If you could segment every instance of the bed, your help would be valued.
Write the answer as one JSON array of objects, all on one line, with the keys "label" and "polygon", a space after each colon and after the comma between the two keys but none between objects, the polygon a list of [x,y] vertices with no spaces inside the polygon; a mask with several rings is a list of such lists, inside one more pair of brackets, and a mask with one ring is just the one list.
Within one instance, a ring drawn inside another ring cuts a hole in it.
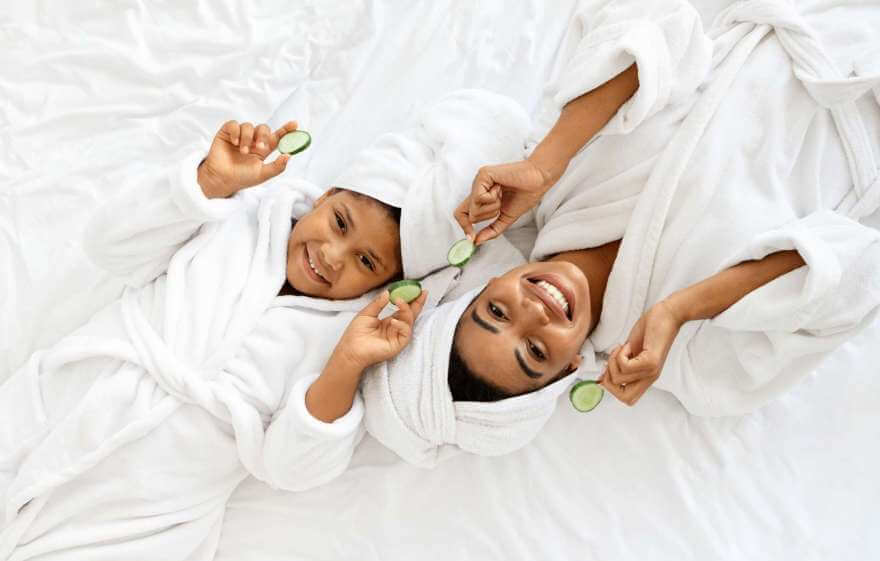
[{"label": "bed", "polygon": [[[327,185],[341,166],[376,135],[396,128],[423,105],[458,87],[481,87],[510,95],[532,110],[537,106],[543,83],[576,2],[572,0],[473,3],[447,0],[413,5],[398,1],[294,2],[220,2],[46,2],[8,6],[0,17],[0,364],[0,382],[34,351],[52,344],[118,295],[122,285],[90,264],[79,242],[88,214],[130,174],[173,161],[185,146],[208,140],[219,123],[231,117],[278,124],[292,117],[317,136],[315,145],[294,160],[289,171]],[[282,493],[248,478],[229,503],[217,557],[218,561],[284,559],[808,559],[863,560],[880,558],[880,380],[874,355],[880,343],[880,322],[842,347],[796,390],[747,417],[708,419],[689,416],[671,395],[653,390],[632,410],[609,399],[587,416],[561,406],[539,438],[523,450],[502,458],[456,457],[430,472],[406,465],[369,437],[360,445],[349,471],[332,483],[304,493]],[[871,22],[850,20],[842,33],[845,10],[816,1],[809,7],[825,37],[849,36],[851,49],[871,30]],[[705,0],[695,3],[707,23],[727,1]]]}]

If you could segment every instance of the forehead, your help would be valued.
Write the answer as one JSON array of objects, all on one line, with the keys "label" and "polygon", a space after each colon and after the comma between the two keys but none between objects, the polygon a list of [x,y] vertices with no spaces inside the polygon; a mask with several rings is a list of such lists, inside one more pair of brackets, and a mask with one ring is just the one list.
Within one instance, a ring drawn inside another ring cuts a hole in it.
[{"label": "forehead", "polygon": [[345,207],[350,213],[359,238],[389,252],[396,252],[400,244],[399,226],[392,216],[389,210],[380,202],[368,196],[345,191],[340,191],[328,199]]}]

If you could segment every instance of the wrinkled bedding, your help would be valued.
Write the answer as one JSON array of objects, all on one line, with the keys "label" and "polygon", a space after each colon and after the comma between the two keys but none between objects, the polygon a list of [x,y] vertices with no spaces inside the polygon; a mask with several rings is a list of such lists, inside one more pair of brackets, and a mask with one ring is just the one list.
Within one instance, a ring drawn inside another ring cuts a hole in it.
[{"label": "wrinkled bedding", "polygon": [[[120,294],[122,286],[88,261],[82,247],[82,231],[91,212],[129,176],[180,159],[180,148],[210,136],[225,119],[279,122],[295,117],[317,140],[289,169],[324,186],[356,152],[378,134],[393,129],[425,104],[458,87],[479,87],[506,93],[533,111],[575,2],[479,3],[444,1],[410,6],[400,1],[220,3],[201,1],[155,4],[128,1],[87,4],[54,1],[6,6],[0,17],[0,323],[0,381],[36,350],[50,346]],[[226,514],[217,558],[221,560],[304,559],[870,559],[880,557],[880,539],[874,531],[880,518],[880,448],[880,385],[870,353],[880,344],[880,324],[845,344],[797,389],[752,414],[739,418],[703,419],[689,416],[669,393],[651,390],[635,409],[627,409],[610,399],[588,416],[562,406],[534,445],[505,458],[457,457],[433,472],[410,467],[369,438],[356,452],[351,469],[332,484],[304,493],[282,493],[248,478],[233,495]],[[855,51],[871,22],[845,16],[844,9],[818,0],[806,8],[824,37],[845,37]],[[707,22],[727,1],[695,2]]]}]

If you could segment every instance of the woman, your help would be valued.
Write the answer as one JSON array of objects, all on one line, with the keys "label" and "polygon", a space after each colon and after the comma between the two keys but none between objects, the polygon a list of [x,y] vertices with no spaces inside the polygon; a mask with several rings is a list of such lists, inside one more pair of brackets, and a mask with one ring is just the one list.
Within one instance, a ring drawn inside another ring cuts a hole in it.
[{"label": "woman", "polygon": [[[852,164],[860,139],[841,132],[840,119],[863,119],[855,108],[848,115],[826,111],[800,81],[821,83],[827,76],[766,75],[788,56],[775,41],[762,41],[770,28],[747,22],[749,6],[735,5],[722,14],[711,81],[650,118],[629,119],[645,87],[641,60],[635,56],[639,80],[631,66],[603,86],[565,103],[555,124],[526,160],[481,169],[469,196],[455,211],[460,226],[479,244],[498,236],[534,206],[539,233],[530,262],[490,281],[485,287],[427,314],[418,322],[413,342],[402,354],[367,376],[364,385],[367,430],[408,461],[426,466],[461,450],[487,455],[507,453],[527,443],[546,421],[574,371],[595,372],[606,390],[631,406],[654,384],[670,391],[694,414],[717,415],[744,413],[762,405],[799,381],[826,355],[874,318],[880,302],[880,235],[850,219],[870,209],[862,188],[877,178],[840,174],[838,170],[878,167]],[[795,12],[781,12],[770,22],[815,42]],[[575,60],[568,75],[590,74],[589,62]],[[614,135],[624,122],[641,125],[627,137]],[[588,149],[579,152],[608,119],[610,123]],[[832,93],[859,98],[866,88],[844,92],[843,87]],[[604,368],[595,364],[595,354],[608,356]],[[489,219],[493,222],[478,232],[472,224]],[[791,48],[796,66],[804,52]]]}]

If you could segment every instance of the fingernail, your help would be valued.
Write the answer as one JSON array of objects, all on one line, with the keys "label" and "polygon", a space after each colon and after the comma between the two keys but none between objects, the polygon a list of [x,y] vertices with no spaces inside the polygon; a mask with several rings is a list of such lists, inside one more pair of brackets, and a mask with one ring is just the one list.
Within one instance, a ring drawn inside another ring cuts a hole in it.
[{"label": "fingernail", "polygon": [[265,148],[265,143],[261,142],[258,142],[257,147],[263,149],[261,148]]}]

